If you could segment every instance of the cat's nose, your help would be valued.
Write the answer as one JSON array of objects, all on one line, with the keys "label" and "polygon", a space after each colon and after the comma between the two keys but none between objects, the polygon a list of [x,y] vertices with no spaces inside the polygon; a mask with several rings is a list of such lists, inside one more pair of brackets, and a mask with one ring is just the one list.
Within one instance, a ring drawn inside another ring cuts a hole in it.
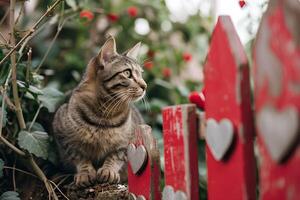
[{"label": "cat's nose", "polygon": [[141,82],[140,84],[140,88],[141,87],[143,91],[145,91],[147,87],[147,84],[145,82]]}]

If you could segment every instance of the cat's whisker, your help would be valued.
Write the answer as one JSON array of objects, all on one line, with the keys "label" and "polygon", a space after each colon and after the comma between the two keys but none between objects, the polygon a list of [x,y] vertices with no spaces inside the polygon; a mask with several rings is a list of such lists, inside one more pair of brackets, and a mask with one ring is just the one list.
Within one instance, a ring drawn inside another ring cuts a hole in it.
[{"label": "cat's whisker", "polygon": [[142,100],[145,107],[147,113],[150,109],[149,106],[149,105],[145,97],[143,97]]},{"label": "cat's whisker", "polygon": [[125,97],[125,98],[121,100],[123,101],[120,100],[115,109],[118,110],[119,108],[119,106],[123,105],[121,104],[125,102],[126,103],[127,103],[127,99],[130,97],[126,96]]},{"label": "cat's whisker", "polygon": [[106,110],[104,111],[105,115],[103,116],[108,117],[111,112],[111,110],[112,112],[116,104],[120,101],[121,101],[122,97],[126,96],[127,94],[128,93],[123,93],[119,95],[118,98],[114,99],[114,101],[108,105]]},{"label": "cat's whisker", "polygon": [[114,94],[114,96],[113,96],[107,101],[103,104],[102,103],[102,108],[105,108],[106,106],[110,106],[110,104],[107,104],[113,102],[114,100],[119,98],[119,96],[120,96],[127,93],[126,91],[122,91],[122,92]]},{"label": "cat's whisker", "polygon": [[105,95],[108,97],[109,96],[108,100],[106,100],[103,104],[102,102],[98,102],[98,103],[101,108],[101,109],[106,107],[104,106],[116,98],[114,97],[118,95],[119,94],[114,94],[112,95]]},{"label": "cat's whisker", "polygon": [[148,98],[147,94],[145,94],[145,98],[148,110],[149,111],[150,111],[150,107]]},{"label": "cat's whisker", "polygon": [[117,99],[113,99],[115,100],[111,102],[104,111],[103,114],[104,117],[108,117],[113,110],[113,108],[120,100],[118,97]]},{"label": "cat's whisker", "polygon": [[114,112],[116,105],[118,105],[121,101],[119,98],[118,101],[117,99],[108,111],[105,116],[108,117],[109,117],[113,110]]},{"label": "cat's whisker", "polygon": [[111,111],[116,110],[118,110],[120,105],[123,105],[121,104],[127,101],[125,100],[129,97],[127,96],[123,96],[119,99],[118,103],[117,101],[116,103],[111,109]]}]

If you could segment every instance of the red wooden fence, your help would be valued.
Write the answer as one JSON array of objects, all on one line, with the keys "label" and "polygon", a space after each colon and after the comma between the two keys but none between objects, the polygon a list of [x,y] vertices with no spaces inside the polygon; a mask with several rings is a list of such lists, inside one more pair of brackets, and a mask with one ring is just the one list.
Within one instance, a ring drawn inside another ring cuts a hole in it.
[{"label": "red wooden fence", "polygon": [[[195,200],[199,199],[199,185],[197,145],[197,136],[205,137],[207,148],[206,148],[208,200],[252,200],[256,199],[269,200],[296,200],[300,199],[300,100],[300,1],[296,0],[271,0],[268,9],[263,17],[256,39],[253,53],[254,57],[254,71],[253,76],[255,84],[254,96],[255,110],[255,124],[253,118],[253,110],[251,106],[251,96],[249,66],[245,52],[229,16],[223,16],[219,18],[212,35],[210,47],[204,71],[206,96],[205,109],[205,128],[200,130],[195,105],[189,104],[172,106],[164,108],[162,112],[163,116],[164,154],[165,164],[164,168],[165,186],[160,190],[159,154],[149,126],[142,126],[135,132],[135,137],[128,148],[129,165],[128,169],[129,189],[132,199]],[[257,143],[260,150],[255,160],[254,149],[255,132],[258,132]],[[257,163],[259,185],[257,185],[256,168]],[[204,129],[205,133],[198,133]]]},{"label": "red wooden fence", "polygon": [[208,176],[208,199],[224,200],[224,198],[234,200],[244,199],[255,200],[256,175],[255,170],[255,162],[253,149],[254,127],[250,99],[250,92],[249,69],[246,55],[229,16],[224,16],[219,18],[213,33],[211,41],[210,48],[204,70],[206,97],[205,107],[206,123],[207,164]]},{"label": "red wooden fence", "polygon": [[163,118],[164,122],[163,124],[164,146],[165,170],[165,186],[163,192],[163,200],[174,199],[198,199],[198,171],[197,148],[197,134],[196,107],[193,105],[179,105],[181,106],[168,107],[163,110]]},{"label": "red wooden fence", "polygon": [[254,75],[255,83],[255,102],[256,124],[261,155],[260,171],[260,197],[264,200],[280,200],[284,199],[293,200],[300,200],[300,153],[299,138],[300,84],[300,36],[299,32],[300,18],[300,2],[296,0],[290,0],[288,1],[272,1],[262,20],[256,40],[255,44],[254,53],[255,71]]},{"label": "red wooden fence", "polygon": [[131,198],[140,200],[147,199],[147,200],[152,199],[159,200],[161,196],[160,191],[160,161],[159,152],[156,145],[156,142],[151,133],[151,128],[146,125],[140,125],[135,132],[135,137],[129,145],[127,150],[128,162],[128,186]]}]

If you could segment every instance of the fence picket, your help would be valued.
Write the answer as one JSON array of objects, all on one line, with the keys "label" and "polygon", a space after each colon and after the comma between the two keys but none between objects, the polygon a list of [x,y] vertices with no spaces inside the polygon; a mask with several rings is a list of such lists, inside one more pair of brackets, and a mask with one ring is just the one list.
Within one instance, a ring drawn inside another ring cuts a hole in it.
[{"label": "fence picket", "polygon": [[260,199],[265,200],[280,200],[284,199],[295,200],[300,198],[300,148],[299,144],[300,114],[300,83],[300,37],[299,32],[300,10],[299,2],[296,0],[284,1],[274,0],[269,3],[268,8],[262,19],[256,40],[254,50],[254,65],[256,123],[259,147],[261,153],[260,174]]},{"label": "fence picket", "polygon": [[167,200],[178,199],[182,200],[193,199],[199,199],[198,188],[199,187],[198,180],[198,171],[197,148],[197,121],[196,117],[195,106],[191,104],[187,104],[185,105],[171,106],[163,109],[163,125],[164,145],[165,167],[165,185],[163,192],[163,200]]},{"label": "fence picket", "polygon": [[[254,143],[255,131],[251,101],[249,66],[245,52],[229,16],[220,16],[213,32],[210,47],[204,69],[205,80],[204,81],[206,94],[205,101],[205,113],[201,114],[201,122],[199,126],[195,106],[190,104],[170,106],[163,109],[163,127],[165,170],[165,185],[162,195],[162,200],[199,200],[199,190],[197,144],[197,134],[201,138],[205,137],[206,145],[208,199],[213,200],[252,200],[256,199],[256,167],[254,153]],[[300,11],[297,0],[272,0],[262,20],[255,43],[254,50],[255,108],[256,129],[258,133],[258,144],[260,151],[258,166],[260,178],[259,195],[261,200],[280,200],[284,199],[297,200],[300,196],[300,147],[299,143],[300,133],[300,37],[299,31]],[[141,126],[136,132],[134,142],[128,146],[129,161],[128,174],[129,191],[134,194],[137,199],[143,199],[140,195],[147,199],[159,200],[161,196],[159,188],[159,154],[149,126]],[[130,153],[132,159],[137,161],[130,161]],[[148,154],[147,160],[143,155]]]},{"label": "fence picket", "polygon": [[255,161],[253,149],[254,129],[253,118],[250,99],[251,94],[250,90],[249,69],[246,55],[229,16],[220,16],[214,30],[211,41],[210,48],[204,70],[205,78],[206,100],[205,105],[206,129],[205,133],[207,148],[208,191],[208,199],[215,200],[224,200],[222,199],[239,200],[243,199],[252,200],[256,199],[255,188],[256,184]]},{"label": "fence picket", "polygon": [[132,141],[128,147],[127,154],[129,163],[128,166],[128,188],[132,199],[149,200],[161,200],[160,183],[160,158],[155,139],[152,135],[150,126],[146,125],[141,125],[135,130],[135,135]]}]

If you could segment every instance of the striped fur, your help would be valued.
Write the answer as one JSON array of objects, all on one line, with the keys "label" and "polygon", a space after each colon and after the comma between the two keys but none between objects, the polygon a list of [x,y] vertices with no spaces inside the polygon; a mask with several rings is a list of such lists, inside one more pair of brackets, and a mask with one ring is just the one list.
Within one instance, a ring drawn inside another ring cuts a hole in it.
[{"label": "striped fur", "polygon": [[137,52],[139,44],[130,49],[126,55],[120,55],[116,53],[114,38],[109,38],[103,46],[99,54],[90,61],[80,84],[73,90],[72,95],[68,103],[64,104],[57,110],[53,123],[54,136],[57,142],[62,163],[66,168],[76,170],[74,180],[77,185],[82,186],[92,184],[94,181],[116,183],[122,181],[126,181],[126,148],[132,136],[134,128],[139,124],[143,123],[142,117],[132,103],[142,98],[145,93],[146,85],[142,77],[142,70],[136,59]]}]

